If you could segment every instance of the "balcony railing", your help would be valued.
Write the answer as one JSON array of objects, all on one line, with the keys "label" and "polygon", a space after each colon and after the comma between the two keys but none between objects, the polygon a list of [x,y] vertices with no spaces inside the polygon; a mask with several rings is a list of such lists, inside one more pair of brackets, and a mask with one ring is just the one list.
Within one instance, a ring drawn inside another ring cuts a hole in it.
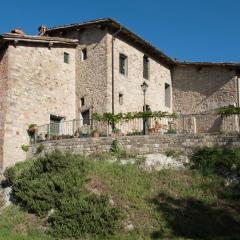
[{"label": "balcony railing", "polygon": [[[38,142],[49,140],[53,140],[70,138],[77,137],[95,137],[120,136],[143,135],[144,131],[144,120],[142,119],[123,120],[116,124],[113,131],[111,123],[101,122],[91,119],[85,120],[78,120],[62,121],[58,123],[52,123],[39,126],[38,127],[36,132],[31,141]],[[157,119],[150,118],[146,120],[147,122],[148,134],[162,134],[170,132],[174,132],[174,122],[166,118],[160,120]],[[89,124],[84,124],[87,122]]]},{"label": "balcony railing", "polygon": [[[113,131],[111,123],[101,122],[92,119],[84,120],[61,121],[58,123],[52,123],[40,126],[39,125],[36,132],[32,138],[32,142],[38,142],[50,140],[56,140],[76,137],[80,138],[89,137],[123,136],[144,135],[144,120],[142,119],[123,120],[116,124]],[[180,115],[177,119],[165,118],[160,119],[150,118],[146,119],[147,134],[151,135],[168,134],[189,134],[204,133],[235,132],[239,132],[239,125],[240,119],[238,115],[234,115],[226,117],[222,117],[218,114],[196,114],[194,115]]]}]

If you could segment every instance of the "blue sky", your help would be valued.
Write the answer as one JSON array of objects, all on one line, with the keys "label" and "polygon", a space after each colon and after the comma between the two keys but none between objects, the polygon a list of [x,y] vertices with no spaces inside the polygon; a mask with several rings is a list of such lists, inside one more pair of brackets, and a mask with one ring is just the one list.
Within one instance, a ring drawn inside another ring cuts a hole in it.
[{"label": "blue sky", "polygon": [[1,9],[0,22],[0,33],[7,32],[16,27],[21,27],[29,34],[36,34],[39,25],[44,24],[50,26],[73,23],[100,18],[110,17],[115,19],[153,44],[171,57],[181,60],[193,61],[240,62],[240,0],[114,0],[69,0],[65,1],[59,0],[23,1],[12,0],[10,1],[2,1],[0,5]]}]

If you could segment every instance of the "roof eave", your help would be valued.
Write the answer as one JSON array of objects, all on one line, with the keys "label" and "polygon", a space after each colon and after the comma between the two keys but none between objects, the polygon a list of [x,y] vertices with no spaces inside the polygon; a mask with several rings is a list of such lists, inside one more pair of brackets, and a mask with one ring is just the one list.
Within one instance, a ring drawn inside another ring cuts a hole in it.
[{"label": "roof eave", "polygon": [[125,27],[115,20],[110,18],[106,18],[104,19],[100,19],[83,23],[77,24],[64,25],[59,27],[55,27],[48,29],[47,28],[46,34],[53,32],[57,32],[65,30],[78,29],[85,28],[90,26],[99,25],[99,24],[105,26],[117,29],[121,29],[121,32],[127,35],[131,38],[136,41],[143,46],[151,50],[153,54],[156,55],[159,60],[164,62],[168,64],[169,65],[173,65],[175,64],[174,60],[165,54],[160,50],[152,45],[152,44],[145,40],[141,37],[127,28]]},{"label": "roof eave", "polygon": [[31,36],[23,35],[25,36],[9,34],[4,34],[0,36],[1,43],[2,42],[16,42],[14,43],[21,42],[38,43],[45,43],[58,44],[62,44],[72,46],[77,46],[78,44],[78,40],[66,39],[62,38],[62,39],[43,37],[35,36]]},{"label": "roof eave", "polygon": [[203,67],[205,66],[212,67],[210,66],[215,67],[213,66],[218,67],[225,67],[240,68],[240,64],[239,62],[233,63],[235,62],[185,62],[175,61],[177,67],[178,66],[190,66]]}]

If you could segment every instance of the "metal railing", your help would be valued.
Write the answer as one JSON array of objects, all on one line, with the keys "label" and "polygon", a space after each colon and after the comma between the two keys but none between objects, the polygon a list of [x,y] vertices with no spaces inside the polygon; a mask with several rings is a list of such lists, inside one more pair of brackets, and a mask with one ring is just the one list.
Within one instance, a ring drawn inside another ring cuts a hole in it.
[{"label": "metal railing", "polygon": [[[116,124],[113,131],[111,123],[101,122],[92,119],[82,120],[61,121],[58,123],[52,123],[40,126],[38,126],[37,130],[34,136],[33,135],[34,142],[39,142],[49,140],[56,140],[77,137],[83,138],[86,137],[97,137],[120,136],[144,135],[144,120],[142,119],[122,120]],[[178,119],[164,118],[160,119],[150,118],[146,119],[147,134],[151,135],[168,134],[194,134],[198,133],[239,132],[240,126],[239,124],[240,120],[240,116],[234,115],[226,117],[222,117],[218,114],[194,114],[190,115],[181,115],[176,118]]]},{"label": "metal railing", "polygon": [[[142,119],[123,120],[115,124],[114,130],[113,131],[111,123],[101,122],[91,119],[86,120],[79,120],[61,121],[58,123],[52,123],[38,126],[37,130],[34,136],[34,141],[39,142],[49,140],[54,140],[70,138],[77,137],[95,137],[119,136],[144,135],[144,120]],[[158,119],[148,118],[146,121],[146,125],[148,129],[148,134],[160,134],[169,133],[175,131],[174,122],[168,118]]]}]

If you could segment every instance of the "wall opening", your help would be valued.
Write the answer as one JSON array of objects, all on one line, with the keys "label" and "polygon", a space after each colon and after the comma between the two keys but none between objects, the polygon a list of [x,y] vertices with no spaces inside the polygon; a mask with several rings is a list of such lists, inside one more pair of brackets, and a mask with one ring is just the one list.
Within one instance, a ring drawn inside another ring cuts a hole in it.
[{"label": "wall opening", "polygon": [[171,88],[169,84],[165,83],[165,106],[169,108],[171,107]]}]

